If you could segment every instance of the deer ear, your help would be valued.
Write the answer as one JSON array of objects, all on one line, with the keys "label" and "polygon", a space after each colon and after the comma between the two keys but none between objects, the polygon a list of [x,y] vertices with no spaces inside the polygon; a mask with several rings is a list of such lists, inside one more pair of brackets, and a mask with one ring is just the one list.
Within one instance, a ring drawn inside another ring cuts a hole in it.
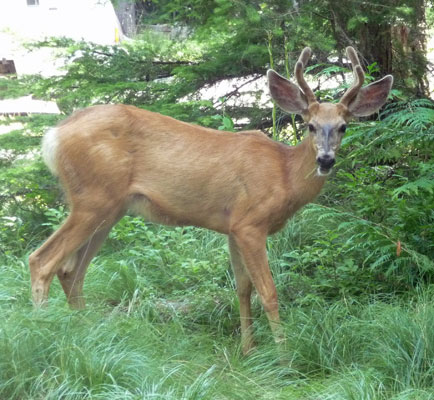
[{"label": "deer ear", "polygon": [[267,71],[268,84],[271,96],[276,103],[284,110],[290,113],[302,114],[308,110],[308,104],[305,96],[299,88],[299,87],[277,73],[271,69]]},{"label": "deer ear", "polygon": [[361,88],[356,97],[352,100],[348,106],[348,109],[353,116],[360,117],[368,116],[378,111],[383,106],[387,99],[393,83],[393,75],[388,75],[380,80],[372,83],[365,87]]}]

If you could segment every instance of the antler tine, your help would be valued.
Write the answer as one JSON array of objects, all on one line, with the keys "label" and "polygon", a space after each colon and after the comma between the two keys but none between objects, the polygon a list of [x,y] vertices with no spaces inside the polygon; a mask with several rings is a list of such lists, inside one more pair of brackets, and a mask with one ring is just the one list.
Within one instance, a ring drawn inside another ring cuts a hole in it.
[{"label": "antler tine", "polygon": [[346,52],[347,56],[350,60],[353,66],[354,69],[356,65],[361,65],[357,54],[355,50],[352,46],[348,46],[346,49]]},{"label": "antler tine", "polygon": [[340,103],[346,106],[352,101],[359,91],[362,86],[364,82],[365,77],[358,57],[356,52],[353,47],[348,46],[346,50],[347,55],[351,62],[353,67],[354,81],[352,85],[343,96],[340,101]]},{"label": "antler tine", "polygon": [[304,68],[311,56],[311,48],[307,47],[303,49],[303,50],[295,66],[294,73],[298,84],[301,89],[306,97],[309,105],[313,103],[317,102],[316,98],[312,90],[307,83],[304,78]]}]

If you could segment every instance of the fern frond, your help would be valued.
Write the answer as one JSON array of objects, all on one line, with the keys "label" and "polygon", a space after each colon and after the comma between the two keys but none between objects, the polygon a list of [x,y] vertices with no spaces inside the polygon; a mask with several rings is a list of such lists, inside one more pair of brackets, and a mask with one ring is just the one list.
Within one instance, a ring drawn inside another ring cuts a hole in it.
[{"label": "fern frond", "polygon": [[434,194],[434,179],[430,179],[426,177],[422,177],[414,181],[409,182],[399,187],[393,191],[393,198],[396,199],[399,195],[403,194],[410,195],[418,195],[420,191],[425,191],[431,194]]},{"label": "fern frond", "polygon": [[434,103],[427,99],[418,99],[410,102],[399,102],[389,106],[383,114],[385,117],[384,122],[388,123],[395,126],[409,126],[415,129],[423,129],[431,126],[434,122]]}]

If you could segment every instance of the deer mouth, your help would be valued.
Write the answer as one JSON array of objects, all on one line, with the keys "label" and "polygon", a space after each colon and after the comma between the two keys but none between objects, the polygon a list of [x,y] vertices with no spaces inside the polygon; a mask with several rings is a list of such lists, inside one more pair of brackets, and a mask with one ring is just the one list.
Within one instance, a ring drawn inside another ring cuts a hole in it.
[{"label": "deer mouth", "polygon": [[331,174],[332,168],[326,168],[319,166],[318,165],[317,171],[317,175],[320,176],[327,176]]}]

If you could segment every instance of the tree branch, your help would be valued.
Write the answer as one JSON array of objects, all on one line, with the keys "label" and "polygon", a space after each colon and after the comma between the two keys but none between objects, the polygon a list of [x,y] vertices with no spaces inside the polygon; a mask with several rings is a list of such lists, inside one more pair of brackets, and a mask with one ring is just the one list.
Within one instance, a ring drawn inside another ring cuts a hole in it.
[{"label": "tree branch", "polygon": [[[151,62],[151,64],[156,65],[185,65],[198,65],[201,63],[197,62],[184,60],[170,61],[159,61],[155,60]],[[115,55],[114,54],[97,50],[91,50],[92,53],[95,54],[103,55],[107,57],[112,57]],[[130,56],[130,58],[132,58],[137,62],[142,62],[142,60]]]},{"label": "tree branch", "polygon": [[[239,94],[239,90],[243,87],[257,80],[263,76],[261,75],[256,75],[251,79],[247,81],[236,87],[231,91],[227,93],[223,96],[226,99],[220,104],[224,105],[227,101],[230,98],[234,96]],[[217,101],[213,103],[213,107],[214,106],[219,103]]]}]

